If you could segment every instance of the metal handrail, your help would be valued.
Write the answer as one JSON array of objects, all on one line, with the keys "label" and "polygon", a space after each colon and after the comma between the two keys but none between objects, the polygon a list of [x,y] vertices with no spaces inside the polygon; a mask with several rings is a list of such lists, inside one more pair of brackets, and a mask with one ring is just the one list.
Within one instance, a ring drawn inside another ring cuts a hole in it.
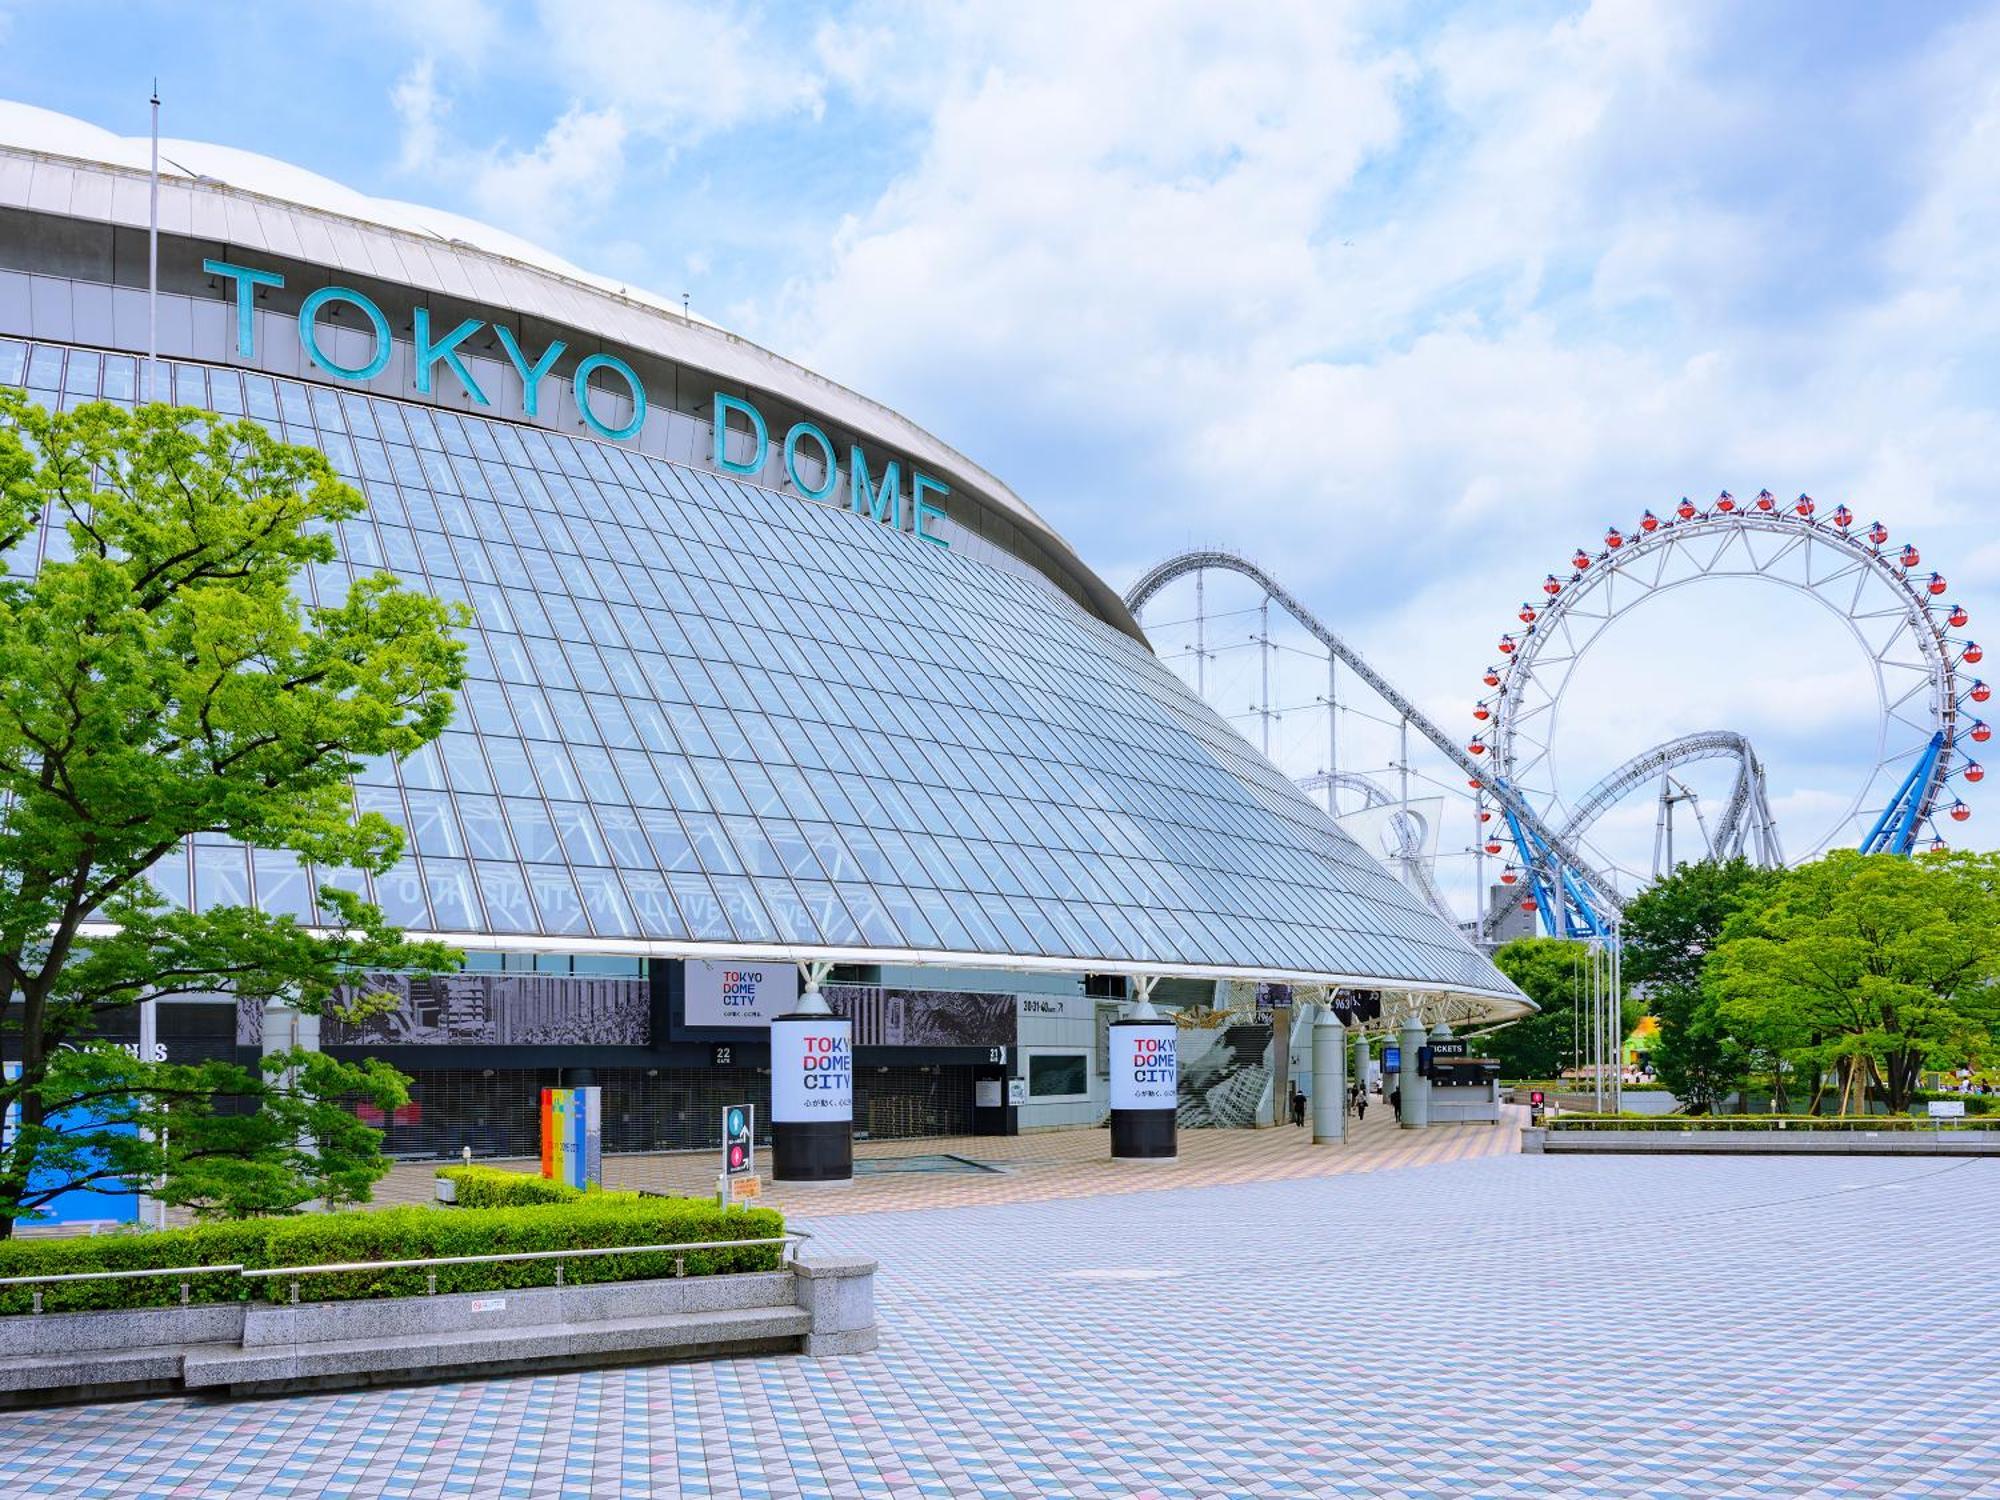
[{"label": "metal handrail", "polygon": [[81,1273],[57,1273],[0,1278],[0,1287],[34,1284],[99,1280],[134,1279],[169,1276],[182,1276],[245,1271],[244,1266],[232,1263],[193,1267],[124,1270]]},{"label": "metal handrail", "polygon": [[704,1242],[680,1242],[650,1245],[629,1245],[400,1260],[321,1264],[305,1266],[250,1269],[242,1272],[247,1279],[291,1275],[417,1268],[446,1265],[580,1258],[622,1254],[667,1253],[790,1244],[806,1236],[789,1233],[773,1237]]}]

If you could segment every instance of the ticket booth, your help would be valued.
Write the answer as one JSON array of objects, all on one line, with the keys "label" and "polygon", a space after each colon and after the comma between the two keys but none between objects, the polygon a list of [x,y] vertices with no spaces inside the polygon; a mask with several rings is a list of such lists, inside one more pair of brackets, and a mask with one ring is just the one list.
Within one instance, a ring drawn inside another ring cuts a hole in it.
[{"label": "ticket booth", "polygon": [[1434,1056],[1430,1063],[1429,1119],[1431,1124],[1479,1122],[1497,1124],[1500,1119],[1499,1079],[1500,1065],[1496,1059]]}]

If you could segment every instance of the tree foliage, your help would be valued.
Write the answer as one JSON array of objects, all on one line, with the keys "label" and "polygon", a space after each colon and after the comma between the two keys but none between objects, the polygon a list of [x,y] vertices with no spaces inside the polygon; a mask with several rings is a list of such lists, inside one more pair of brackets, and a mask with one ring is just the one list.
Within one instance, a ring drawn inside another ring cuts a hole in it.
[{"label": "tree foliage", "polygon": [[[1579,1061],[1575,1056],[1579,1005],[1584,1008],[1583,1024],[1588,1027],[1589,949],[1584,942],[1537,936],[1512,940],[1495,951],[1494,964],[1541,1008],[1537,1013],[1499,1029],[1481,1039],[1481,1051],[1499,1061],[1503,1078],[1556,1078]],[[1621,1007],[1622,1035],[1628,1034],[1639,1013],[1637,1005],[1629,1001]]]},{"label": "tree foliage", "polygon": [[[0,1159],[0,1237],[65,1168],[38,1128],[89,1080],[58,1054],[92,1044],[106,1011],[154,997],[225,990],[323,1011],[341,979],[360,969],[438,969],[455,961],[442,946],[409,943],[368,903],[322,886],[320,929],[244,906],[188,912],[168,902],[146,874],[198,834],[294,852],[324,868],[383,871],[399,856],[402,831],[376,813],[355,817],[347,779],[365,756],[409,754],[447,725],[463,673],[462,611],[378,573],[309,605],[302,574],[335,558],[334,531],[366,504],[316,450],[283,444],[257,425],[187,409],[95,403],[56,415],[0,390],[0,549],[30,544],[47,518],[45,556],[33,575],[0,582],[0,1031],[20,1069],[0,1090],[19,1123]],[[166,1071],[126,1083],[158,1101],[184,1097],[189,1078]]]},{"label": "tree foliage", "polygon": [[1656,1073],[1688,1113],[1706,1114],[1742,1083],[1750,1065],[1749,1052],[1721,1018],[1716,999],[1703,988],[1704,969],[1728,919],[1746,903],[1758,899],[1782,878],[1779,872],[1759,869],[1740,857],[1724,862],[1686,863],[1635,897],[1626,908],[1622,923],[1625,977],[1645,992],[1647,1007],[1660,1023],[1660,1034],[1650,1056]]},{"label": "tree foliage", "polygon": [[1764,1046],[1800,1067],[1833,1072],[1841,1084],[1841,1112],[1859,1112],[1873,1091],[1896,1113],[1906,1108],[1923,1069],[1980,1061],[1991,1054],[2000,1017],[2000,855],[1958,852],[1914,858],[1840,850],[1789,872],[1729,918],[1704,973],[1722,1019],[1740,1039]]}]

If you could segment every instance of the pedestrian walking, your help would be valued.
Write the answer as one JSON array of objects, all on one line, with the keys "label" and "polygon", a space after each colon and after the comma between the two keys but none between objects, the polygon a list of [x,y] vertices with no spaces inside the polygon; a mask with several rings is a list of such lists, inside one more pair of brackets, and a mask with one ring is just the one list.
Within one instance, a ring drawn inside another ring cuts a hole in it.
[{"label": "pedestrian walking", "polygon": [[1292,1122],[1295,1127],[1301,1127],[1305,1125],[1306,1107],[1306,1097],[1300,1089],[1295,1085],[1292,1091],[1290,1103],[1291,1107]]}]

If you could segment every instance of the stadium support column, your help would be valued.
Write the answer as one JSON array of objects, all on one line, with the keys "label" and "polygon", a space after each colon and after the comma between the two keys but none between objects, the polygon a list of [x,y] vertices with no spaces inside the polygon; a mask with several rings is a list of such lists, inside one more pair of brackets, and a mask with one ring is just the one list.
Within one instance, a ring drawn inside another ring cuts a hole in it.
[{"label": "stadium support column", "polygon": [[1172,1161],[1177,1157],[1176,1116],[1178,1101],[1177,1027],[1171,1016],[1162,1016],[1149,1000],[1157,978],[1135,976],[1136,1002],[1131,1014],[1109,1023],[1110,1053],[1111,1156],[1113,1160]]},{"label": "stadium support column", "polygon": [[805,988],[793,1013],[774,1018],[771,1027],[771,1080],[772,1176],[775,1182],[818,1185],[846,1185],[852,1182],[852,1114],[853,1058],[850,1021],[832,1012],[820,990],[830,966],[824,963],[801,964]]},{"label": "stadium support column", "polygon": [[1345,1073],[1346,1033],[1329,999],[1320,1003],[1312,1032],[1312,1124],[1314,1144],[1343,1144],[1345,1140],[1346,1096]]},{"label": "stadium support column", "polygon": [[1363,1094],[1367,1092],[1370,1048],[1366,1032],[1357,1024],[1353,1031],[1353,1086]]},{"label": "stadium support column", "polygon": [[1413,997],[1402,1023],[1399,1036],[1400,1066],[1398,1085],[1400,1092],[1399,1126],[1405,1129],[1422,1129],[1428,1125],[1428,1079],[1423,1076],[1420,1067],[1420,1055],[1427,1043],[1427,1034],[1422,1019],[1420,1003]]}]

